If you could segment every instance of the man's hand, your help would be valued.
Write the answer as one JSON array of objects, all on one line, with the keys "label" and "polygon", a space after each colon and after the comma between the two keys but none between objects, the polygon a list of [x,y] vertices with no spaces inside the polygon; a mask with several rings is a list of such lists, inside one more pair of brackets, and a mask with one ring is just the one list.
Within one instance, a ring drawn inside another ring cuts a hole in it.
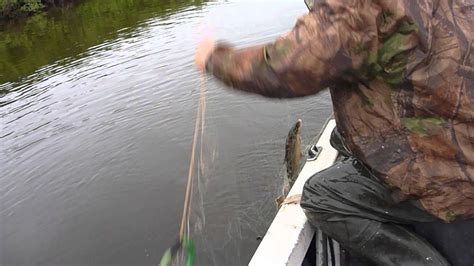
[{"label": "man's hand", "polygon": [[205,70],[205,65],[208,58],[210,54],[214,49],[215,43],[214,39],[210,37],[206,37],[198,46],[196,50],[195,57],[195,63],[198,70],[204,72]]}]

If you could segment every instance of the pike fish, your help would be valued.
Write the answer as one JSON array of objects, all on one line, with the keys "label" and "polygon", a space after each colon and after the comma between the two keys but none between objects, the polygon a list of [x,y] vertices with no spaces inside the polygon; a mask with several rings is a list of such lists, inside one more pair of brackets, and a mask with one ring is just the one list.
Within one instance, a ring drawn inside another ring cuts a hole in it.
[{"label": "pike fish", "polygon": [[286,139],[285,148],[284,172],[283,177],[283,185],[282,194],[278,197],[276,201],[279,208],[284,201],[286,196],[296,180],[304,164],[304,160],[302,151],[301,140],[301,136],[302,120],[298,119],[297,121],[289,131]]}]

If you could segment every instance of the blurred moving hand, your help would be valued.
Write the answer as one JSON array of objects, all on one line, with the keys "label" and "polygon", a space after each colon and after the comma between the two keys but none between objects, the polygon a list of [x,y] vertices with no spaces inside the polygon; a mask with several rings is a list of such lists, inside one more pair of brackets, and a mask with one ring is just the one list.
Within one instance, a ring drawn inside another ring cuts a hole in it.
[{"label": "blurred moving hand", "polygon": [[200,42],[196,50],[195,57],[195,62],[196,66],[199,71],[204,72],[205,70],[205,65],[208,58],[210,54],[214,49],[215,45],[215,40],[211,37],[206,37],[205,39]]}]

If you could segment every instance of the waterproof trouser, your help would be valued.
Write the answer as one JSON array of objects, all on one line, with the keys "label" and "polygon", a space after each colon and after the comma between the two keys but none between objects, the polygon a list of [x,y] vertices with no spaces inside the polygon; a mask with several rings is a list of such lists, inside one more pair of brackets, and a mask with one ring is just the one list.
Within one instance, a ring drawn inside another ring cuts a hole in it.
[{"label": "waterproof trouser", "polygon": [[367,259],[376,265],[450,265],[444,257],[426,241],[408,229],[403,225],[419,223],[434,222],[437,218],[407,201],[398,203],[392,196],[392,192],[386,185],[370,172],[367,167],[349,154],[337,133],[333,132],[331,143],[342,155],[342,159],[329,168],[316,174],[307,181],[304,187],[301,201],[301,205],[311,223],[330,237],[336,240],[347,250]]}]

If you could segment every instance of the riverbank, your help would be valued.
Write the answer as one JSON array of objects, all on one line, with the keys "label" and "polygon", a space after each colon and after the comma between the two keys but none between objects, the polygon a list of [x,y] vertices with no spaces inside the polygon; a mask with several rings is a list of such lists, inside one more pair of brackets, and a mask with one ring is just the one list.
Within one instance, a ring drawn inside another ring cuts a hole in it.
[{"label": "riverbank", "polygon": [[[215,27],[215,37],[243,47],[270,41],[293,27],[296,17],[308,11],[303,1],[272,1],[136,0],[82,0],[64,8],[55,8],[0,27],[0,265],[50,264],[55,265],[156,265],[165,250],[175,241],[179,228],[187,167],[197,105],[196,95],[200,78],[194,67],[193,58],[200,31],[207,24]],[[283,101],[274,101],[230,91],[210,77],[206,77],[206,115],[203,152],[204,169],[200,173],[191,207],[193,238],[196,244],[196,265],[247,265],[259,243],[256,237],[265,234],[275,214],[274,198],[281,190],[279,171],[284,154],[282,148],[288,128],[298,117],[305,121],[302,139],[307,144],[332,112],[330,95],[325,91],[313,97]]]},{"label": "riverbank", "polygon": [[38,13],[43,11],[50,7],[60,6],[64,6],[65,4],[77,1],[78,0],[0,0],[0,20],[8,20],[23,17]]},{"label": "riverbank", "polygon": [[151,18],[166,19],[188,9],[202,9],[208,1],[198,0],[94,0],[83,1],[75,0],[61,8],[47,8],[48,12],[42,12],[23,19],[13,19],[0,24],[0,84],[8,82],[15,82],[30,75],[39,69],[54,63],[59,64],[65,64],[67,60],[76,60],[83,55],[90,48],[117,37],[125,38],[131,35],[138,27]]}]

